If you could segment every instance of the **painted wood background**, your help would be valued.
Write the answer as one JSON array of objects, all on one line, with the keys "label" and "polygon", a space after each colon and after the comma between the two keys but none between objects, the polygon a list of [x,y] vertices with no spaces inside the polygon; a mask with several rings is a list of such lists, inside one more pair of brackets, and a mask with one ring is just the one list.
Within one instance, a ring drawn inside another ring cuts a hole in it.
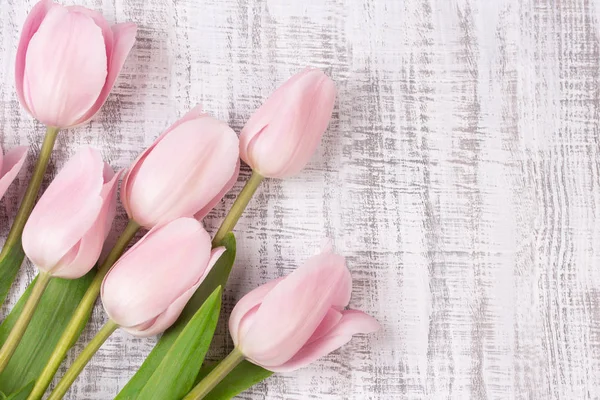
[{"label": "painted wood background", "polygon": [[[133,20],[140,25],[138,41],[103,112],[89,125],[61,134],[50,170],[53,174],[80,145],[96,145],[114,167],[124,167],[167,126],[197,102],[239,131],[249,116],[276,86],[306,65],[322,67],[339,85],[339,98],[332,124],[311,165],[294,179],[266,181],[238,226],[239,257],[226,297],[227,310],[242,295],[264,281],[287,273],[318,249],[322,237],[332,237],[337,250],[346,256],[355,281],[351,305],[377,316],[384,329],[373,337],[358,337],[340,351],[301,371],[273,377],[239,398],[248,399],[600,399],[600,167],[599,163],[600,87],[600,0],[81,0],[115,21]],[[0,137],[4,148],[29,144],[38,151],[43,131],[19,106],[13,86],[13,62],[20,28],[33,1],[3,0],[0,4]],[[111,399],[128,380],[156,341],[117,333],[102,348],[68,395],[68,399]],[[22,174],[0,205],[3,235],[26,185],[27,174]],[[207,227],[214,230],[232,202],[239,185],[207,219]],[[7,306],[12,306],[36,271],[26,264]],[[106,318],[99,306],[82,338],[88,341]],[[215,342],[228,348],[232,345],[222,325]],[[123,228],[126,219],[121,211],[114,231]]]}]

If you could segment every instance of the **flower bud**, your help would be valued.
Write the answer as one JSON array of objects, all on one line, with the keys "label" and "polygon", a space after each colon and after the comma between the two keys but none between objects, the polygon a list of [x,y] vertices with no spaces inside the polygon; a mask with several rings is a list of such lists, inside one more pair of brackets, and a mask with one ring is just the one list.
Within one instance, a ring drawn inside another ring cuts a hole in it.
[{"label": "flower bud", "polygon": [[370,333],[379,330],[379,324],[375,319],[360,311],[343,309],[349,304],[352,287],[351,276],[345,265],[344,258],[327,251],[310,259],[302,266],[286,277],[272,281],[252,291],[241,299],[232,311],[229,322],[229,329],[234,343],[249,361],[275,372],[283,372],[298,369],[335,350],[351,340],[353,335],[359,333]]},{"label": "flower bud", "polygon": [[226,124],[202,113],[200,107],[196,107],[166,131],[146,150],[133,163],[122,184],[121,199],[130,218],[146,228],[165,223],[181,217],[190,217],[203,218],[234,184],[239,173],[239,143],[236,133]]},{"label": "flower bud", "polygon": [[27,147],[21,146],[13,149],[4,154],[0,146],[0,198],[2,198],[8,188],[24,165],[25,160],[27,156]]},{"label": "flower bud", "polygon": [[87,122],[97,113],[106,100],[135,41],[136,27],[132,22],[110,26],[101,14],[79,6],[67,7],[54,3],[50,0],[41,0],[32,10],[26,19],[18,46],[15,71],[17,93],[21,103],[28,112],[45,125],[61,128],[67,128]]},{"label": "flower bud", "polygon": [[226,249],[222,247],[212,250],[210,237],[200,222],[192,218],[180,218],[160,227],[156,227],[149,232],[135,245],[121,257],[104,278],[101,291],[101,295],[104,307],[110,318],[128,332],[136,336],[143,337],[155,335],[162,332],[174,323],[189,300],[215,263]]},{"label": "flower bud", "polygon": [[333,111],[336,92],[334,82],[319,69],[306,69],[291,78],[273,93],[259,109],[251,117],[240,134],[240,157],[254,170],[262,176],[276,178],[285,178],[300,172],[308,162],[317,148],[327,127]]},{"label": "flower bud", "polygon": [[39,200],[32,212],[24,228],[22,240],[24,252],[36,267],[56,277],[72,279],[81,277],[93,268],[99,257],[116,212],[116,196],[118,176],[102,159],[98,151],[90,148],[84,148],[72,157],[58,174]]}]

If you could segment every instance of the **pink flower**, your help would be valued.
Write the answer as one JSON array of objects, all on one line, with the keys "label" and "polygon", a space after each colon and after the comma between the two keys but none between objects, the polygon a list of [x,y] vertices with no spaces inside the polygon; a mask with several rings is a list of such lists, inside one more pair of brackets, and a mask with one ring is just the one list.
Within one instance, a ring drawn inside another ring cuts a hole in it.
[{"label": "pink flower", "polygon": [[46,125],[61,128],[67,128],[87,122],[97,113],[106,100],[135,41],[136,25],[127,23],[110,26],[101,14],[79,6],[67,7],[54,3],[50,0],[41,0],[31,11],[24,25],[17,52],[15,73],[17,93],[22,105],[37,119]]},{"label": "pink flower", "polygon": [[229,322],[229,329],[235,345],[249,361],[275,372],[283,372],[298,369],[335,350],[351,340],[352,335],[359,333],[370,333],[379,330],[379,324],[375,319],[362,312],[354,310],[344,310],[350,299],[352,284],[350,273],[346,267],[344,258],[327,251],[310,259],[302,266],[288,276],[270,282],[249,293],[241,299],[232,311]]},{"label": "pink flower", "polygon": [[201,223],[192,218],[180,218],[160,227],[154,228],[126,253],[119,260],[111,269],[104,279],[101,292],[104,308],[111,319],[131,334],[142,337],[155,335],[167,329],[178,317],[188,301],[225,249],[221,247],[211,251],[211,242],[209,234],[205,231]]},{"label": "pink flower", "polygon": [[4,155],[1,146],[0,149],[0,198],[3,196],[10,185],[12,183],[23,166],[27,155],[27,147],[21,146],[11,150]]},{"label": "pink flower", "polygon": [[204,217],[235,183],[239,170],[239,142],[236,134],[228,125],[203,113],[198,105],[165,132],[146,150],[135,160],[123,181],[121,192],[121,199],[130,218],[143,226],[148,228],[171,221],[177,218],[194,216],[199,219]]},{"label": "pink flower", "polygon": [[28,258],[41,270],[47,272],[56,277],[72,279],[78,278],[90,271],[97,261],[115,216],[117,183],[119,174],[115,174],[108,164],[104,162],[96,149],[84,148],[72,157],[54,179],[35,206],[25,226],[22,238],[23,248]]},{"label": "pink flower", "polygon": [[291,78],[273,93],[248,121],[240,135],[240,154],[242,159],[260,175],[275,178],[283,178],[296,174],[305,167],[318,146],[331,118],[335,100],[336,90],[333,81],[318,69],[306,69]]}]

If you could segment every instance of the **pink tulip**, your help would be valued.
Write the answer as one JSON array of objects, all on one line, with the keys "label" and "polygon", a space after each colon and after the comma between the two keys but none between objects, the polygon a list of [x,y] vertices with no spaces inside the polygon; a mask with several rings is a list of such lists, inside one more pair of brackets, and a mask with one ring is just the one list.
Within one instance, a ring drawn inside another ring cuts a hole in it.
[{"label": "pink tulip", "polygon": [[15,73],[17,93],[22,105],[37,119],[48,126],[66,128],[82,124],[90,120],[99,110],[106,100],[135,41],[136,25],[127,23],[110,26],[100,13],[78,6],[67,7],[54,3],[50,0],[41,0],[31,11],[24,25],[17,52]]},{"label": "pink tulip", "polygon": [[126,253],[119,260],[110,270],[103,281],[101,292],[104,308],[111,319],[127,331],[136,336],[143,337],[155,335],[167,329],[178,317],[186,304],[225,249],[222,247],[212,250],[210,237],[200,222],[192,218],[180,218],[160,227],[154,228]]},{"label": "pink tulip", "polygon": [[12,149],[4,155],[0,146],[0,198],[3,196],[10,185],[12,183],[23,166],[27,155],[27,147],[22,146]]},{"label": "pink tulip", "polygon": [[25,226],[22,238],[23,248],[28,258],[40,269],[56,277],[72,279],[79,278],[91,270],[99,258],[104,242],[109,232],[116,210],[116,193],[119,173],[115,174],[108,164],[103,161],[98,151],[90,148],[84,148],[72,157],[54,179],[35,206]]},{"label": "pink tulip", "polygon": [[360,311],[343,309],[349,304],[352,287],[351,277],[343,257],[327,251],[310,259],[301,267],[286,277],[272,281],[252,291],[241,299],[232,311],[229,322],[229,329],[235,345],[249,361],[275,372],[283,372],[298,369],[335,350],[351,340],[352,335],[359,333],[370,333],[379,330],[379,324],[375,319]]},{"label": "pink tulip", "polygon": [[333,81],[318,69],[307,69],[294,76],[274,92],[249,120],[240,134],[240,154],[242,159],[260,175],[275,178],[284,178],[295,174],[304,168],[317,148],[327,127],[333,111],[336,91]]},{"label": "pink tulip", "polygon": [[165,132],[146,150],[133,163],[122,184],[121,199],[131,219],[148,228],[171,221],[177,218],[194,216],[199,219],[203,218],[234,184],[237,179],[239,168],[238,138],[234,131],[226,124],[202,113],[199,106],[189,112]]}]

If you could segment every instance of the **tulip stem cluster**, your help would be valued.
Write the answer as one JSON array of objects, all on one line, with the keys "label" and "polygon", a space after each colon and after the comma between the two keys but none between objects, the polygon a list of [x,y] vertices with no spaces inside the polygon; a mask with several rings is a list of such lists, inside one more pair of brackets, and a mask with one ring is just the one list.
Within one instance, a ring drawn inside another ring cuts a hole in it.
[{"label": "tulip stem cluster", "polygon": [[264,177],[253,170],[251,177],[247,182],[232,206],[232,207],[214,237],[212,243],[214,247],[218,246],[224,238],[227,233],[231,232],[237,223],[245,209],[249,203],[260,184],[263,181]]},{"label": "tulip stem cluster", "polygon": [[55,143],[59,129],[52,127],[48,127],[45,136],[39,156],[32,176],[29,184],[5,243],[0,254],[0,261],[15,246],[21,246],[21,238],[23,230],[28,218],[32,211],[50,159]]},{"label": "tulip stem cluster", "polygon": [[0,373],[4,370],[10,360],[22,338],[26,330],[28,325],[32,318],[36,308],[51,278],[50,274],[44,272],[40,272],[30,295],[25,304],[21,313],[0,351]]},{"label": "tulip stem cluster", "polygon": [[220,382],[238,365],[244,360],[244,356],[241,351],[235,348],[200,382],[187,395],[183,400],[198,400],[202,399]]},{"label": "tulip stem cluster", "polygon": [[47,363],[35,384],[34,388],[28,398],[28,400],[41,399],[43,395],[53,378],[61,363],[65,357],[67,352],[75,342],[79,334],[85,325],[88,319],[100,291],[101,285],[104,277],[111,267],[121,255],[141,226],[131,219],[102,265],[98,270],[92,282],[78,306],[64,331]]},{"label": "tulip stem cluster", "polygon": [[120,325],[109,319],[108,321],[100,330],[82,351],[67,371],[49,396],[47,400],[58,400],[62,399],[72,384],[93,356],[102,345]]}]

